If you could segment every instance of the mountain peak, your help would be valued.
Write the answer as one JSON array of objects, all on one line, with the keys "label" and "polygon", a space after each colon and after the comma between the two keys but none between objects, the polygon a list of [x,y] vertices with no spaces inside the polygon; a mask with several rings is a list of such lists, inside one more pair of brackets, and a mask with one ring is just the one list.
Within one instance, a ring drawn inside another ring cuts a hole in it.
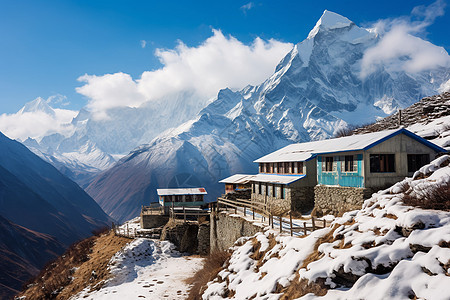
[{"label": "mountain peak", "polygon": [[43,112],[50,115],[54,115],[55,113],[53,109],[48,105],[47,101],[40,97],[38,97],[35,99],[25,104],[23,108],[19,111],[20,114],[28,112]]},{"label": "mountain peak", "polygon": [[315,26],[311,31],[308,36],[308,39],[313,38],[321,29],[324,30],[328,30],[342,28],[347,27],[355,23],[352,22],[352,21],[345,17],[333,12],[326,10],[325,10],[322,15],[320,19],[317,22]]}]

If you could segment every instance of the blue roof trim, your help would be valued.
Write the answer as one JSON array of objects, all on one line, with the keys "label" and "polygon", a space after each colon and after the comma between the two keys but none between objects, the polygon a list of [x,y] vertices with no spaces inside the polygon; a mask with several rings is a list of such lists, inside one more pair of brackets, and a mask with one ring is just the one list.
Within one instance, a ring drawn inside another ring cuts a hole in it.
[{"label": "blue roof trim", "polygon": [[425,139],[406,129],[403,128],[399,130],[363,148],[362,150],[366,150],[371,148],[395,136],[402,133],[411,138],[421,143],[437,152],[446,152],[448,151],[443,148],[442,148],[435,144]]}]

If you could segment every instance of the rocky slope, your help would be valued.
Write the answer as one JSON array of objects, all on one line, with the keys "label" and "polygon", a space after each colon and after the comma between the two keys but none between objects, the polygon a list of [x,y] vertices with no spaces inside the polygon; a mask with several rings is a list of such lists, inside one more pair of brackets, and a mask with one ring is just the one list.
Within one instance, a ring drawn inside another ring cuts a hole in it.
[{"label": "rocky slope", "polygon": [[[256,167],[253,160],[290,143],[326,138],[334,135],[339,129],[349,124],[366,123],[389,114],[399,107],[406,107],[425,95],[435,94],[441,83],[450,77],[450,69],[442,68],[414,74],[391,70],[388,65],[380,66],[377,71],[364,78],[361,77],[361,60],[366,50],[375,45],[381,38],[371,30],[361,28],[346,18],[326,10],[307,38],[292,49],[278,65],[273,75],[259,86],[249,86],[240,91],[221,90],[216,98],[198,114],[196,118],[161,134],[146,145],[142,145],[123,158],[112,168],[96,177],[86,190],[110,215],[120,220],[125,220],[137,215],[140,206],[156,200],[155,189],[159,187],[193,186],[197,185],[206,186],[210,201],[222,192],[223,187],[216,182],[230,174],[256,172]],[[181,178],[189,178],[190,182],[179,183]]]}]

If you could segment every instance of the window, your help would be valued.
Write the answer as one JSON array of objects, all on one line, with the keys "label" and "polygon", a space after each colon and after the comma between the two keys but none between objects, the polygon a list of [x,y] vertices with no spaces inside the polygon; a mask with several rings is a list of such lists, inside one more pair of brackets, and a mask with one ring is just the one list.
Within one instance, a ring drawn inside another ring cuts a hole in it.
[{"label": "window", "polygon": [[273,185],[273,195],[276,199],[278,196],[278,189],[276,185]]},{"label": "window", "polygon": [[370,157],[370,172],[375,173],[391,172],[395,172],[395,155],[393,154],[371,154]]},{"label": "window", "polygon": [[266,182],[265,187],[265,195],[268,196],[269,194],[269,189],[268,191],[269,187],[269,186]]},{"label": "window", "polygon": [[303,174],[303,162],[299,162],[295,163],[297,164],[297,173],[299,174]]},{"label": "window", "polygon": [[409,154],[407,155],[408,165],[408,172],[414,172],[420,169],[420,167],[421,167],[430,162],[429,155],[430,154]]},{"label": "window", "polygon": [[258,183],[258,194],[262,194],[262,184],[260,183]]},{"label": "window", "polygon": [[323,171],[328,172],[332,172],[333,170],[333,157],[325,157],[325,159],[323,163],[324,165]]},{"label": "window", "polygon": [[272,163],[270,163],[270,173],[274,173],[274,164]]},{"label": "window", "polygon": [[356,172],[357,170],[356,160],[355,160],[353,155],[348,155],[344,157],[344,166],[343,171],[346,172]]},{"label": "window", "polygon": [[292,162],[290,164],[290,172],[291,174],[296,173],[295,170],[295,165],[294,164],[296,163]]},{"label": "window", "polygon": [[280,186],[281,192],[281,199],[285,199],[285,189],[284,185],[282,185]]}]

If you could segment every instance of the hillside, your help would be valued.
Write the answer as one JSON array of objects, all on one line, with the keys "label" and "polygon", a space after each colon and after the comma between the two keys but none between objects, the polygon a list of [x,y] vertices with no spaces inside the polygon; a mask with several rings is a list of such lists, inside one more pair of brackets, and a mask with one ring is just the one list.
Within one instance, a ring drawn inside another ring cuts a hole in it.
[{"label": "hillside", "polygon": [[207,285],[202,299],[221,299],[225,297],[236,299],[402,299],[449,299],[448,287],[450,283],[449,267],[450,263],[450,156],[445,155],[418,170],[412,178],[408,178],[383,191],[378,192],[365,202],[362,209],[346,213],[334,221],[329,228],[318,230],[303,238],[282,236],[270,229],[253,237],[242,240],[232,250],[232,256],[214,280]]},{"label": "hillside", "polygon": [[205,187],[210,201],[221,194],[223,186],[217,182],[233,173],[256,173],[256,165],[252,161],[291,143],[329,138],[349,124],[360,124],[374,121],[379,117],[385,117],[398,109],[407,107],[424,96],[435,94],[442,83],[448,80],[450,73],[449,68],[439,68],[425,72],[409,73],[403,70],[392,70],[390,64],[383,65],[365,78],[361,77],[361,60],[366,50],[375,45],[381,37],[372,30],[360,27],[350,20],[333,12],[325,11],[306,39],[296,45],[280,62],[272,75],[259,85],[247,87],[239,91],[224,89],[218,92],[218,96],[191,120],[173,129],[167,130],[146,144],[136,148],[120,160],[110,169],[97,176],[86,190],[109,215],[122,221],[137,216],[140,206],[157,200],[155,188],[178,187],[181,178],[190,178],[190,183],[184,182],[185,188],[195,183]]},{"label": "hillside", "polygon": [[61,254],[64,250],[64,246],[49,235],[36,232],[12,223],[0,216],[0,271],[0,298],[5,299],[19,292],[23,283],[32,277],[36,275],[46,262]]},{"label": "hillside", "polygon": [[0,277],[0,294],[5,295],[12,295],[21,285],[25,281],[37,273],[48,260],[54,258],[75,241],[85,238],[91,235],[94,230],[110,225],[111,220],[102,210],[94,200],[90,197],[75,183],[57,171],[54,167],[37,156],[20,143],[12,140],[0,133],[0,198],[0,219],[3,230],[0,245],[2,265]]}]

